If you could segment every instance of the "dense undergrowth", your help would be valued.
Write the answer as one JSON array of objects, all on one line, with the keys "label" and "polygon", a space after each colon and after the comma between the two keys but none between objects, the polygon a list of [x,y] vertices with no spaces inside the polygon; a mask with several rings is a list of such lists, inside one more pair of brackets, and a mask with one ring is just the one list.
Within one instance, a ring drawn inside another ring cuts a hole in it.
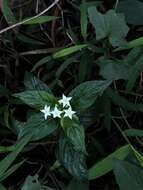
[{"label": "dense undergrowth", "polygon": [[143,158],[142,154],[143,120],[143,76],[142,72],[143,66],[143,39],[142,35],[143,29],[143,1],[139,0],[62,0],[56,1],[36,0],[3,0],[0,16],[0,140],[0,190],[80,190],[143,190]]}]

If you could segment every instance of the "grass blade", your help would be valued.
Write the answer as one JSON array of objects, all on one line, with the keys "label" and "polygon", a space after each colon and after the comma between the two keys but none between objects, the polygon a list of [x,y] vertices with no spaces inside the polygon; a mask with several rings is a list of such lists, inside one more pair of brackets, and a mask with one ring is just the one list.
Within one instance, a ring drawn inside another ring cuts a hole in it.
[{"label": "grass blade", "polygon": [[81,50],[84,48],[88,47],[88,45],[86,44],[80,44],[82,45],[78,45],[72,46],[68,48],[63,49],[53,54],[53,58],[56,59],[58,59],[66,56],[72,54]]}]

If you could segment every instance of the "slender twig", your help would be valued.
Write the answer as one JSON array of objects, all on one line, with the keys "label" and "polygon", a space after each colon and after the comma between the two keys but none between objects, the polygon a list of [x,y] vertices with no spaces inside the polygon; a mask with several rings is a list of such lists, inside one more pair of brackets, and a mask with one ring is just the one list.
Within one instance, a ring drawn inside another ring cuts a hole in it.
[{"label": "slender twig", "polygon": [[1,30],[0,29],[0,34],[1,34],[16,27],[26,23],[27,22],[31,21],[35,19],[44,14],[57,4],[59,1],[60,0],[55,0],[50,6],[38,14],[30,18],[17,23],[13,25],[8,27]]}]

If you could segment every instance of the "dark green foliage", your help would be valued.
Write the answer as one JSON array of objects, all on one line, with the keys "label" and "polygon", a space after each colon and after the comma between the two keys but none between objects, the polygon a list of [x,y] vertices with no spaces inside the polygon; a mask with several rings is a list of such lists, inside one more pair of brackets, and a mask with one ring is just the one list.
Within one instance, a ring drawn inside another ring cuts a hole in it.
[{"label": "dark green foliage", "polygon": [[[143,133],[143,73],[143,36],[143,0],[135,0],[106,1],[98,0],[75,0],[44,1],[3,0],[0,16],[0,139],[0,190],[14,190],[18,189],[25,190],[88,190],[93,189],[104,190],[143,190],[143,171],[142,141]],[[69,98],[64,100],[64,96]]]}]

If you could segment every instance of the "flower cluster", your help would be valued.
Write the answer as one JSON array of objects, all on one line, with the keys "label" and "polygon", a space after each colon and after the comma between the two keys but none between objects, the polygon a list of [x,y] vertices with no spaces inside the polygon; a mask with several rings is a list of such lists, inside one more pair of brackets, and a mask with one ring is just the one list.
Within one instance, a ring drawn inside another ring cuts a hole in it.
[{"label": "flower cluster", "polygon": [[[55,109],[51,109],[51,107],[46,105],[45,104],[44,109],[40,110],[43,114],[44,112],[44,116],[45,120],[49,117],[47,116],[53,116],[51,117],[55,118],[70,117],[68,118],[72,119],[72,117],[76,112],[72,110],[70,103],[70,99],[71,101],[72,97],[66,97],[63,93],[62,100],[61,98],[58,102],[60,106],[59,106],[56,104],[54,108]],[[61,109],[58,107],[62,106]]]}]

